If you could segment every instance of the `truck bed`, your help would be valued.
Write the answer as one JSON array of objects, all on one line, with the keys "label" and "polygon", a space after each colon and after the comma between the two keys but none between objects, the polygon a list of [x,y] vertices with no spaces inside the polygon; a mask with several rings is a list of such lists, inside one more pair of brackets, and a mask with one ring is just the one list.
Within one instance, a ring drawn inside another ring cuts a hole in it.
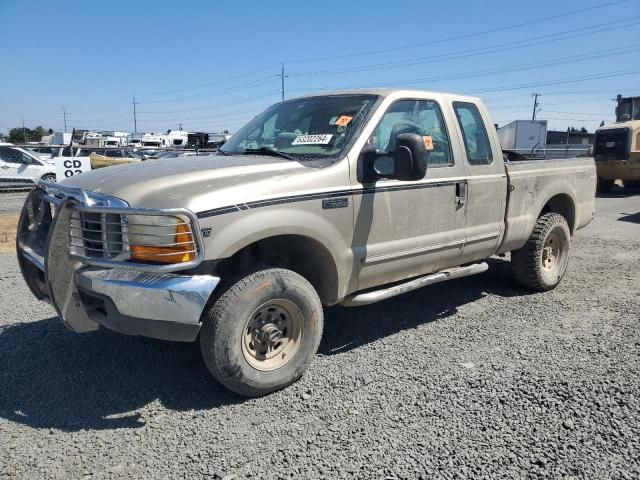
[{"label": "truck bed", "polygon": [[555,211],[561,209],[568,222],[572,233],[588,224],[593,216],[595,202],[596,172],[593,158],[583,157],[579,158],[505,162],[505,168],[508,180],[508,198],[505,216],[505,232],[498,253],[505,253],[522,247],[529,236],[540,213],[551,205]]}]

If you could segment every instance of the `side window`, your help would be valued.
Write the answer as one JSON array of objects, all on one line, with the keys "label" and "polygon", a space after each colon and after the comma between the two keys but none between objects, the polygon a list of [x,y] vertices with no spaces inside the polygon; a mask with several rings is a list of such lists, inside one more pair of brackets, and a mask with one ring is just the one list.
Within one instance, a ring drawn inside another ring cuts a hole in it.
[{"label": "side window", "polygon": [[4,161],[8,163],[20,164],[29,165],[36,163],[28,154],[24,153],[19,150],[8,148],[2,148],[0,151],[0,158]]},{"label": "side window", "polygon": [[467,158],[470,165],[489,165],[493,163],[492,153],[488,135],[485,126],[484,122],[477,107],[473,103],[454,102],[453,105],[460,128],[462,132],[464,141]]},{"label": "side window", "polygon": [[379,153],[391,153],[395,148],[397,136],[404,133],[414,133],[422,136],[429,149],[425,160],[428,166],[448,166],[453,165],[453,159],[450,149],[449,139],[440,108],[434,101],[422,100],[401,100],[391,105],[374,131],[369,141]]}]

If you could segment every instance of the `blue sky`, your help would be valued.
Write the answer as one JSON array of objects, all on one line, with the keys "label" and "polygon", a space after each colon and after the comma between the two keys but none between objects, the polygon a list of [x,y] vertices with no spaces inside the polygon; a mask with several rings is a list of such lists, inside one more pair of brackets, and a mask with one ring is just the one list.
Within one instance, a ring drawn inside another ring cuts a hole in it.
[{"label": "blue sky", "polygon": [[502,124],[521,118],[530,118],[534,92],[541,93],[539,118],[549,120],[549,128],[586,127],[591,131],[603,120],[612,121],[615,94],[640,95],[640,0],[537,1],[533,2],[501,1],[398,2],[380,1],[357,2],[326,0],[315,2],[182,1],[165,4],[150,1],[70,2],[0,0],[0,61],[3,66],[0,78],[0,132],[24,122],[27,127],[43,126],[63,130],[63,107],[68,111],[67,127],[133,131],[132,95],[136,95],[139,131],[163,131],[176,128],[203,131],[235,130],[247,120],[280,98],[280,63],[285,63],[287,98],[318,90],[349,87],[390,86],[468,93],[479,96],[487,102],[495,122]]}]

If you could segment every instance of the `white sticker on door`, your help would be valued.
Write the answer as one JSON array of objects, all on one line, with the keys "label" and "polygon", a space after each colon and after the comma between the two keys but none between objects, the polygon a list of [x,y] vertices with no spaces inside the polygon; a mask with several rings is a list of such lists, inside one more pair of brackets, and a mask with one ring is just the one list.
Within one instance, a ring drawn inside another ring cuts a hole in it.
[{"label": "white sticker on door", "polygon": [[317,134],[313,135],[300,135],[296,137],[292,143],[292,145],[298,145],[321,144],[328,144],[333,136],[332,134]]}]

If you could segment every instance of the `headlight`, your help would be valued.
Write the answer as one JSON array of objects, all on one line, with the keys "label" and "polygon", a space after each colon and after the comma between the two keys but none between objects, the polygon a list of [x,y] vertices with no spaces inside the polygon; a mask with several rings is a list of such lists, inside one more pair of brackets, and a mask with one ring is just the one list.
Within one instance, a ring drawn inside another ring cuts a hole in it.
[{"label": "headlight", "polygon": [[128,240],[131,259],[165,263],[182,263],[194,260],[196,256],[196,245],[190,222],[178,216],[134,215],[128,215],[127,228]]}]

